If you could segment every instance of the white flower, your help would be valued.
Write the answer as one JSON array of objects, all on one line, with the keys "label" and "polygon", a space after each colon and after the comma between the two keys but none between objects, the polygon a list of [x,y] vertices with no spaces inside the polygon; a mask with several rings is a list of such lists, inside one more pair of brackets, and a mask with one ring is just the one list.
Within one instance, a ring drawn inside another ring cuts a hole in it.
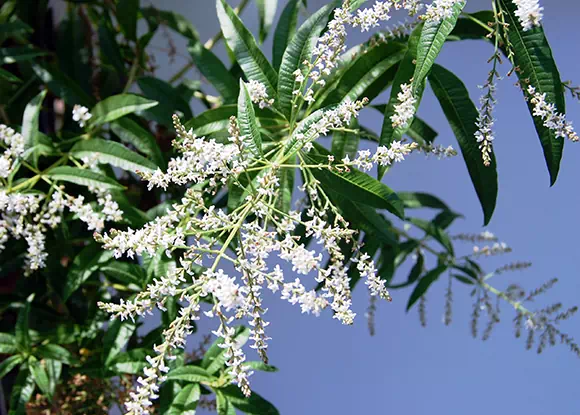
[{"label": "white flower", "polygon": [[478,117],[476,123],[478,129],[474,134],[480,148],[484,165],[489,166],[491,162],[492,143],[494,139],[493,128],[494,123],[493,114],[493,108],[496,103],[495,96],[496,86],[493,82],[493,73],[490,73],[490,77],[487,83],[483,88],[487,88],[487,93],[480,98],[481,105],[478,113]]},{"label": "white flower", "polygon": [[395,128],[400,126],[405,128],[408,126],[408,122],[413,118],[416,110],[415,105],[417,101],[413,93],[411,84],[405,84],[407,83],[401,85],[401,91],[397,95],[398,105],[397,103],[394,107],[395,114],[391,116],[392,126]]},{"label": "white flower", "polygon": [[269,99],[266,87],[263,83],[254,80],[250,80],[246,85],[249,94],[251,99],[254,103],[258,104],[261,109],[268,107],[273,105],[275,99]]},{"label": "white flower", "polygon": [[435,22],[439,22],[444,19],[451,17],[453,14],[453,8],[455,4],[461,3],[465,0],[434,0],[432,4],[428,5],[425,14],[421,17],[424,19]]},{"label": "white flower", "polygon": [[557,138],[567,138],[575,142],[579,140],[577,133],[573,129],[572,123],[567,121],[564,114],[558,113],[554,104],[546,102],[546,94],[537,92],[535,88],[530,85],[527,90],[528,93],[531,97],[530,101],[534,106],[533,115],[540,118],[544,121],[543,125],[554,132]]},{"label": "white flower", "polygon": [[77,122],[81,128],[83,128],[88,120],[92,117],[92,115],[89,111],[89,109],[83,106],[78,105],[74,105],[72,113],[73,113],[73,120]]},{"label": "white flower", "polygon": [[525,31],[529,30],[535,26],[539,26],[543,16],[543,8],[539,4],[539,0],[511,0],[517,7],[515,14],[518,18],[522,27]]}]

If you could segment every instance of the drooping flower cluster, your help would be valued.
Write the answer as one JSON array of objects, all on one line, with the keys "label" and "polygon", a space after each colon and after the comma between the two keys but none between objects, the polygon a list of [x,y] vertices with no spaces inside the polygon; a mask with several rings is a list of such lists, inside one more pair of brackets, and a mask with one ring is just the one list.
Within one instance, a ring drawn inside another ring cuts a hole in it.
[{"label": "drooping flower cluster", "polygon": [[88,121],[92,118],[92,114],[90,113],[88,108],[79,105],[75,105],[72,112],[73,114],[73,120],[77,122],[81,128],[85,128],[84,127]]},{"label": "drooping flower cluster", "polygon": [[[234,339],[233,319],[246,319],[250,327],[251,348],[255,349],[262,360],[267,361],[268,338],[266,331],[268,323],[264,318],[266,310],[262,305],[262,290],[266,289],[279,294],[282,299],[299,306],[303,313],[321,314],[326,308],[332,310],[334,318],[345,324],[352,324],[356,315],[351,309],[349,267],[355,267],[368,286],[371,295],[390,300],[390,296],[376,269],[373,259],[358,250],[358,237],[330,200],[310,170],[319,168],[343,170],[377,164],[386,165],[403,160],[418,145],[396,142],[387,147],[380,147],[373,156],[362,151],[356,159],[334,163],[333,156],[328,156],[328,163],[313,165],[305,163],[295,166],[303,171],[304,183],[300,188],[306,193],[308,207],[302,212],[280,208],[279,172],[291,157],[303,157],[310,152],[319,153],[312,141],[334,129],[347,127],[367,101],[345,101],[333,109],[323,110],[315,122],[298,123],[294,131],[279,143],[279,152],[272,159],[252,157],[239,136],[236,118],[230,120],[230,144],[221,144],[186,131],[177,118],[174,118],[177,134],[174,145],[180,155],[170,161],[166,172],[141,173],[151,186],[165,187],[170,183],[189,186],[184,196],[165,216],[161,216],[137,230],[112,231],[103,235],[96,233],[94,237],[117,256],[154,255],[164,252],[169,256],[178,249],[181,253],[179,265],[160,278],[153,280],[146,289],[131,300],[113,304],[98,304],[102,309],[122,319],[144,316],[156,307],[163,311],[168,298],[174,297],[186,302],[185,309],[199,305],[202,298],[213,298],[213,307],[203,311],[206,317],[218,319],[216,335],[220,337],[227,356],[227,371],[232,382],[239,386],[244,394],[250,394],[248,379],[251,373],[245,364],[245,354]],[[128,405],[129,413],[135,414],[151,405],[146,392],[156,396],[156,382],[162,379],[155,366],[151,364]],[[241,196],[233,209],[223,210],[208,202],[208,196],[216,194],[226,185],[240,188]],[[180,317],[170,325],[177,331],[182,324],[189,324],[189,320]],[[235,275],[226,274],[222,265],[224,261],[234,265]],[[158,349],[168,353],[174,347],[166,340]],[[297,236],[295,232],[298,226],[304,227],[304,237]],[[346,255],[343,244],[352,246],[351,254]],[[279,262],[286,262],[290,271],[284,272]],[[312,239],[318,248],[310,248],[306,241]]]},{"label": "drooping flower cluster", "polygon": [[262,109],[273,105],[275,99],[270,99],[267,92],[266,87],[263,83],[254,80],[250,80],[246,85],[249,94],[253,103],[257,104]]},{"label": "drooping flower cluster", "polygon": [[554,132],[557,138],[567,138],[572,141],[576,142],[580,139],[574,130],[571,122],[567,121],[565,115],[557,112],[556,108],[554,103],[548,103],[546,100],[546,94],[537,92],[535,87],[530,85],[527,90],[527,91],[530,96],[530,101],[534,106],[533,115],[540,118],[544,121],[543,125]]},{"label": "drooping flower cluster", "polygon": [[494,107],[497,102],[495,98],[496,85],[493,81],[494,74],[490,72],[490,76],[487,83],[480,88],[486,88],[487,92],[480,97],[480,106],[476,123],[478,128],[474,135],[479,144],[479,148],[481,152],[484,165],[488,167],[491,163],[492,144],[494,139],[493,125],[494,125],[493,111]]},{"label": "drooping flower cluster", "polygon": [[524,31],[528,31],[534,27],[540,25],[543,15],[543,7],[541,7],[538,0],[511,0],[517,7],[515,14],[517,16]]},{"label": "drooping flower cluster", "polygon": [[400,126],[406,128],[409,122],[414,116],[416,110],[415,105],[417,101],[413,93],[411,84],[406,84],[401,84],[401,91],[397,95],[398,103],[394,107],[395,113],[391,117],[392,126],[395,128]]},{"label": "drooping flower cluster", "polygon": [[0,158],[0,178],[7,178],[12,172],[14,161],[24,154],[25,142],[24,137],[13,129],[3,124],[0,124],[0,141],[6,149]]},{"label": "drooping flower cluster", "polygon": [[511,252],[511,248],[507,244],[503,242],[497,242],[490,246],[488,245],[482,247],[476,246],[473,247],[473,256],[486,256],[497,255],[505,253]]},{"label": "drooping flower cluster", "polygon": [[99,205],[103,207],[101,212],[96,212],[90,204],[85,204],[82,196],[75,198],[66,194],[62,188],[56,188],[48,202],[40,205],[45,196],[33,193],[9,193],[5,190],[0,190],[0,211],[2,228],[0,232],[0,251],[4,249],[10,235],[17,240],[22,238],[27,242],[28,248],[25,263],[25,272],[28,274],[44,267],[47,256],[45,249],[46,233],[49,229],[53,229],[61,223],[63,210],[67,208],[77,215],[78,219],[84,222],[88,225],[89,230],[101,231],[104,226],[104,221],[121,221],[123,212],[109,194],[99,199]]}]

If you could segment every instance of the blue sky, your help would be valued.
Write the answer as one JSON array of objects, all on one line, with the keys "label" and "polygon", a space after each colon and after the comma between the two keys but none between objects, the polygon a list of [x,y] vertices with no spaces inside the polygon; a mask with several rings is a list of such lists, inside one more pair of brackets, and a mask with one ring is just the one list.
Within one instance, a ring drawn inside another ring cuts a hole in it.
[{"label": "blue sky", "polygon": [[[415,310],[405,314],[405,305],[410,291],[395,291],[393,303],[380,303],[376,317],[376,336],[369,336],[363,315],[369,302],[364,289],[355,290],[353,302],[358,318],[353,328],[343,326],[326,314],[318,318],[300,314],[299,309],[279,300],[269,301],[270,360],[281,370],[276,374],[257,373],[252,379],[254,389],[275,404],[283,415],[378,413],[474,415],[514,413],[531,415],[552,414],[576,414],[580,409],[580,398],[577,391],[580,360],[562,346],[549,349],[539,356],[524,349],[524,341],[513,337],[512,310],[503,307],[502,320],[488,342],[471,339],[469,325],[472,301],[467,290],[455,283],[453,324],[447,328],[441,323],[446,278],[442,278],[428,293],[428,328],[421,327]],[[514,249],[512,255],[487,261],[490,270],[509,261],[530,260],[535,265],[523,273],[506,274],[494,281],[500,289],[513,281],[531,289],[556,276],[561,281],[550,293],[539,300],[538,307],[546,303],[560,301],[567,305],[579,304],[580,282],[578,268],[576,231],[580,229],[578,179],[580,175],[580,146],[567,143],[558,182],[551,188],[540,145],[527,109],[513,77],[499,83],[495,149],[498,162],[500,189],[496,212],[488,228]],[[422,155],[414,155],[387,175],[385,182],[398,191],[426,191],[438,195],[455,210],[466,215],[451,228],[455,232],[481,232],[482,216],[479,204],[461,157],[449,160],[424,159]],[[577,18],[580,14],[580,2],[568,0],[544,0],[545,10],[544,25],[563,79],[580,82]],[[467,85],[475,102],[479,95],[478,85],[483,83],[489,68],[486,62],[493,49],[480,41],[446,44],[437,62],[458,74]],[[213,0],[152,0],[156,7],[179,11],[192,21],[204,39],[212,36],[218,27]],[[438,143],[456,145],[454,138],[432,93],[428,90],[418,113],[439,132]],[[172,67],[160,53],[158,77],[167,78],[180,67],[180,58]],[[372,109],[363,115],[362,123],[379,131],[382,120]],[[250,6],[243,15],[244,22],[256,33],[256,10]],[[580,121],[579,104],[568,97],[568,119]],[[469,0],[468,11],[489,8],[490,0]],[[578,318],[565,324],[565,331],[580,338]],[[186,54],[185,43],[173,36],[179,51]],[[311,10],[328,2],[309,0]],[[163,45],[165,40],[157,35],[154,44]],[[265,50],[269,55],[272,42],[266,41]],[[500,71],[507,74],[508,64]]]}]

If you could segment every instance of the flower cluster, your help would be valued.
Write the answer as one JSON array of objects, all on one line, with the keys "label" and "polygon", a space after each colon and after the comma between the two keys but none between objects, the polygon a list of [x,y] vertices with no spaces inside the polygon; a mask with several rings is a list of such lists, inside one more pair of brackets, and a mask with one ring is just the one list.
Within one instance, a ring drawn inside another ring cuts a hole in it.
[{"label": "flower cluster", "polygon": [[538,0],[511,0],[517,7],[515,14],[517,16],[524,31],[528,31],[534,27],[540,25],[543,15],[543,7],[541,7]]},{"label": "flower cluster", "polygon": [[12,173],[14,162],[17,158],[21,157],[24,152],[25,146],[25,141],[22,135],[6,125],[0,124],[0,142],[7,148],[0,158],[0,178],[7,178]]},{"label": "flower cluster", "polygon": [[4,190],[0,190],[0,211],[2,228],[0,232],[0,251],[4,249],[10,235],[17,240],[22,238],[27,242],[28,248],[25,263],[25,270],[27,274],[44,267],[47,256],[45,249],[46,233],[49,229],[53,229],[61,223],[63,210],[67,208],[78,216],[78,220],[85,222],[90,230],[102,231],[105,221],[121,221],[123,212],[109,194],[99,198],[98,204],[103,207],[101,212],[96,212],[90,204],[85,204],[83,196],[75,198],[66,194],[62,188],[56,188],[49,201],[41,205],[41,202],[46,196],[33,193],[9,193]]},{"label": "flower cluster", "polygon": [[[356,315],[351,309],[349,267],[355,267],[368,286],[371,295],[390,300],[390,296],[372,258],[358,250],[357,235],[330,200],[310,170],[316,168],[343,169],[375,163],[385,165],[403,160],[417,145],[395,142],[388,147],[380,147],[373,157],[363,151],[354,161],[346,160],[333,165],[334,158],[329,156],[327,165],[295,165],[304,173],[304,184],[301,188],[306,194],[308,207],[302,212],[281,209],[277,202],[280,197],[279,169],[290,157],[314,151],[313,141],[333,129],[346,127],[367,101],[345,101],[333,109],[323,111],[314,123],[298,123],[294,132],[279,144],[280,151],[274,159],[250,159],[240,139],[235,118],[230,121],[230,144],[222,144],[195,135],[185,130],[178,119],[174,118],[177,134],[174,144],[180,155],[169,161],[167,172],[140,173],[151,185],[164,187],[171,183],[189,186],[184,196],[165,216],[161,216],[137,230],[113,231],[103,234],[96,233],[94,238],[117,256],[154,255],[164,252],[171,256],[174,251],[181,251],[179,264],[164,275],[153,280],[146,289],[131,300],[113,304],[98,304],[114,317],[133,319],[150,313],[155,306],[163,311],[169,298],[178,298],[182,303],[182,313],[169,327],[185,334],[194,309],[196,314],[203,298],[212,300],[214,305],[202,312],[209,318],[217,319],[215,334],[222,339],[222,347],[226,350],[227,372],[232,382],[238,385],[245,395],[251,393],[248,381],[251,372],[245,364],[246,356],[234,339],[233,320],[246,319],[250,328],[251,348],[255,349],[262,360],[267,362],[268,337],[266,331],[268,324],[264,317],[267,310],[262,306],[262,291],[266,289],[279,294],[282,299],[299,306],[302,312],[319,315],[326,309],[332,310],[334,318],[345,324],[352,324]],[[127,405],[132,414],[140,413],[150,406],[162,377],[158,369],[164,358],[159,358],[146,371]],[[236,207],[227,211],[219,209],[207,201],[207,196],[217,194],[225,185],[242,187],[243,193]],[[159,356],[167,354],[175,347],[172,333],[167,333],[164,343],[156,348]],[[229,275],[224,271],[223,262],[231,263],[236,271]],[[253,183],[241,184],[255,170]],[[352,246],[351,254],[345,255],[344,244]],[[283,272],[280,262],[286,262],[290,271]],[[302,237],[295,235],[299,226],[305,230]],[[309,248],[307,240],[312,240],[318,248]],[[178,347],[186,338],[180,335]]]},{"label": "flower cluster", "polygon": [[261,109],[272,106],[274,102],[274,99],[269,99],[266,87],[263,83],[254,80],[250,80],[246,85],[249,94],[253,103],[257,104]]},{"label": "flower cluster", "polygon": [[480,88],[486,88],[487,92],[480,97],[480,107],[476,124],[478,128],[474,135],[479,145],[484,165],[488,167],[491,163],[492,144],[494,139],[493,126],[494,125],[493,112],[494,107],[497,102],[495,98],[496,85],[493,81],[494,73],[490,73],[487,83]]},{"label": "flower cluster", "polygon": [[88,121],[92,118],[92,114],[90,113],[88,108],[79,105],[75,105],[72,112],[73,114],[73,120],[77,122],[81,128],[85,128],[84,127]]},{"label": "flower cluster", "polygon": [[428,4],[425,14],[420,18],[431,21],[439,22],[453,15],[453,9],[456,4],[464,3],[464,0],[434,0],[429,6]]},{"label": "flower cluster", "polygon": [[488,245],[482,247],[476,246],[473,247],[473,256],[486,256],[497,255],[511,252],[511,248],[507,244],[503,242],[497,242],[490,246]]},{"label": "flower cluster", "polygon": [[544,123],[543,125],[554,132],[557,138],[567,138],[575,142],[579,140],[579,137],[572,127],[572,123],[567,121],[564,114],[558,113],[554,104],[546,102],[546,94],[537,92],[535,88],[530,85],[527,90],[527,91],[530,96],[530,101],[534,106],[533,115],[542,119]]},{"label": "flower cluster", "polygon": [[398,103],[394,107],[395,114],[391,115],[391,120],[393,128],[400,127],[406,128],[410,120],[414,117],[416,109],[415,107],[417,100],[414,95],[412,89],[412,84],[401,84],[401,91],[397,95]]},{"label": "flower cluster", "polygon": [[350,161],[349,157],[347,156],[342,160],[345,165],[351,165],[356,167],[363,171],[367,171],[371,170],[374,164],[385,166],[389,166],[395,162],[400,162],[404,161],[404,157],[409,154],[414,150],[418,148],[418,144],[414,142],[410,143],[403,143],[399,141],[394,141],[389,147],[385,146],[379,146],[374,154],[371,155],[371,150],[359,150],[357,156],[354,160]]}]

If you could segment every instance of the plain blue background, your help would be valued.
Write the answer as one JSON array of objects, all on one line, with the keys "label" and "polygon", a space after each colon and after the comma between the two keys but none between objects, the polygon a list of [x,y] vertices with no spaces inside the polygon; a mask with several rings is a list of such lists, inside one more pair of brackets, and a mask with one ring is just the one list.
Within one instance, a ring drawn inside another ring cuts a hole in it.
[{"label": "plain blue background", "polygon": [[[473,340],[470,335],[469,322],[472,300],[467,289],[455,283],[453,324],[446,328],[441,322],[447,278],[443,278],[428,293],[428,328],[420,327],[416,310],[405,314],[405,305],[410,291],[395,291],[393,304],[380,303],[376,317],[376,336],[369,336],[364,315],[368,302],[366,290],[359,287],[354,294],[354,308],[358,315],[354,327],[342,326],[327,313],[318,318],[301,314],[299,309],[277,299],[267,299],[270,342],[269,355],[272,363],[281,369],[277,374],[257,373],[251,380],[254,389],[275,404],[283,415],[396,413],[408,415],[423,414],[576,414],[580,412],[579,381],[580,360],[563,346],[549,349],[541,355],[525,351],[523,339],[516,340],[513,335],[513,311],[507,306],[503,307],[502,320],[489,341]],[[530,260],[535,265],[525,272],[502,275],[491,282],[504,289],[509,282],[517,282],[531,290],[556,275],[561,281],[550,293],[539,300],[538,308],[550,302],[562,301],[567,306],[579,303],[580,283],[578,276],[578,187],[580,147],[567,142],[558,183],[551,188],[540,145],[526,106],[512,76],[499,83],[495,149],[498,162],[500,188],[497,208],[489,228],[515,249],[511,255],[486,261],[489,271],[509,261]],[[461,156],[448,160],[426,159],[421,155],[414,155],[387,175],[385,182],[398,191],[424,191],[436,194],[466,218],[453,225],[453,232],[481,232],[481,210]],[[544,25],[563,79],[580,82],[577,26],[580,2],[569,0],[543,1],[545,8]],[[475,102],[480,94],[477,85],[484,83],[489,67],[486,61],[492,53],[491,46],[479,41],[446,44],[437,62],[457,73],[467,85]],[[213,36],[218,27],[214,2],[210,0],[153,0],[154,7],[181,12],[197,27],[203,39]],[[439,131],[438,143],[458,147],[435,99],[429,89],[418,113]],[[178,55],[171,65],[162,51],[157,50],[158,76],[167,79],[187,61]],[[381,117],[371,109],[361,115],[364,125],[380,131]],[[250,5],[243,14],[243,21],[257,33],[257,11]],[[466,10],[473,11],[490,8],[490,0],[470,0]],[[568,118],[580,120],[578,103],[568,96]],[[580,329],[577,318],[565,323],[565,331],[580,338]],[[185,42],[176,35],[171,35],[180,54],[186,55]],[[157,34],[153,44],[165,49],[167,39]],[[328,2],[309,0],[310,12]],[[263,48],[270,56],[271,42],[269,38]],[[351,42],[368,38],[354,33]],[[226,57],[222,45],[215,49],[221,57]],[[187,76],[197,80],[200,75],[193,70]],[[470,246],[457,245],[458,250],[470,251]],[[211,328],[202,321],[200,327],[202,332]],[[510,67],[505,63],[500,72],[507,73]],[[193,346],[200,338],[194,335],[190,340]],[[281,0],[278,15],[286,1]]]}]

